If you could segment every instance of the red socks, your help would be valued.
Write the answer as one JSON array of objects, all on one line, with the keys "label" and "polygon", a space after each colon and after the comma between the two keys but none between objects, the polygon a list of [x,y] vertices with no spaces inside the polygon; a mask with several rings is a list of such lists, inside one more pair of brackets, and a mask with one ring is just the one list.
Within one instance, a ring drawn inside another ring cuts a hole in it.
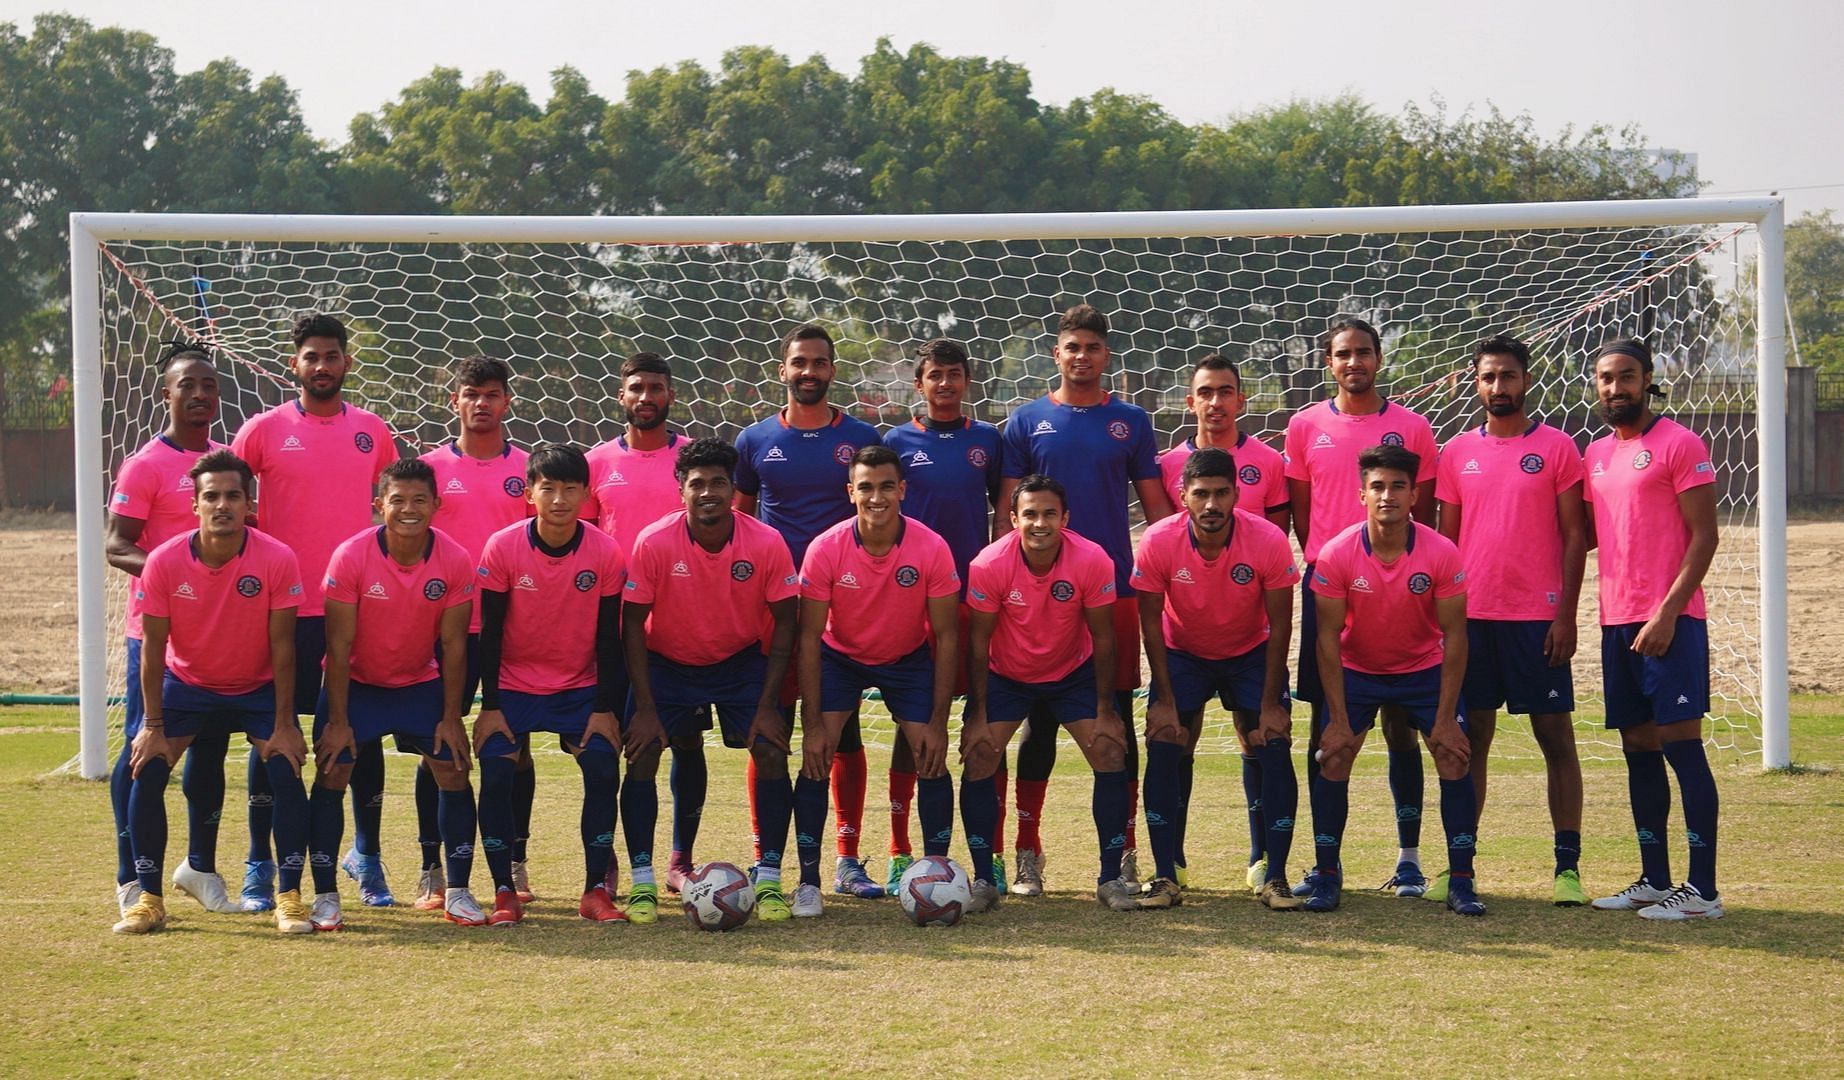
[{"label": "red socks", "polygon": [[1018,850],[1030,850],[1041,853],[1042,847],[1039,826],[1046,797],[1048,780],[1019,780],[1015,782],[1017,805],[1017,832],[1015,845]]},{"label": "red socks", "polygon": [[835,753],[831,771],[831,791],[837,830],[837,851],[841,858],[859,859],[859,841],[862,828],[868,781],[868,767],[865,751],[861,748],[855,751]]},{"label": "red socks", "polygon": [[918,781],[918,775],[914,772],[901,772],[893,769],[888,772],[888,783],[891,836],[889,850],[891,855],[912,855],[912,850],[909,832],[910,812]]}]

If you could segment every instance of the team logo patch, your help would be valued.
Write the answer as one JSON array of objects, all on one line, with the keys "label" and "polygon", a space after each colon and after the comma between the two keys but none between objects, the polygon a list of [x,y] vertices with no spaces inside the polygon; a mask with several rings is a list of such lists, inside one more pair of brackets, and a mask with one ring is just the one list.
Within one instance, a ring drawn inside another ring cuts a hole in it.
[{"label": "team logo patch", "polygon": [[1247,563],[1237,563],[1231,570],[1231,578],[1236,584],[1246,585],[1253,581],[1256,575],[1254,569]]},{"label": "team logo patch", "polygon": [[1432,586],[1432,579],[1427,573],[1416,573],[1409,578],[1408,586],[1410,591],[1416,595],[1425,594]]},{"label": "team logo patch", "polygon": [[1520,468],[1527,474],[1537,474],[1543,471],[1545,464],[1544,460],[1539,454],[1531,453],[1523,456],[1520,462]]},{"label": "team logo patch", "polygon": [[967,452],[967,459],[970,465],[976,468],[985,468],[990,460],[987,452],[983,447],[973,446]]},{"label": "team logo patch", "polygon": [[1380,443],[1384,445],[1398,447],[1404,446],[1404,439],[1398,432],[1387,432],[1381,436]]},{"label": "team logo patch", "polygon": [[746,582],[752,577],[755,569],[752,563],[746,560],[737,560],[731,564],[730,575],[736,582]]},{"label": "team logo patch", "polygon": [[1067,602],[1074,598],[1076,591],[1074,585],[1066,580],[1057,580],[1051,587],[1050,591],[1052,598],[1060,602]]},{"label": "team logo patch", "polygon": [[432,601],[439,601],[446,595],[448,588],[446,582],[440,579],[432,579],[425,583],[423,592],[426,599]]},{"label": "team logo patch", "polygon": [[1109,436],[1119,441],[1125,441],[1130,438],[1131,430],[1128,424],[1123,421],[1116,420],[1111,422],[1107,425],[1107,432]]},{"label": "team logo patch", "polygon": [[896,570],[895,579],[900,586],[906,588],[913,587],[920,579],[919,569],[913,566],[905,565]]},{"label": "team logo patch", "polygon": [[374,448],[374,441],[370,434],[363,432],[359,432],[354,435],[354,443],[358,450],[364,453],[371,453]]},{"label": "team logo patch", "polygon": [[1633,458],[1632,465],[1635,470],[1642,470],[1648,467],[1652,460],[1652,453],[1650,450],[1642,449]]},{"label": "team logo patch", "polygon": [[597,581],[597,574],[591,570],[584,570],[575,575],[574,586],[581,592],[588,592],[594,587]]},{"label": "team logo patch", "polygon": [[1238,471],[1238,478],[1243,485],[1252,487],[1257,485],[1261,482],[1262,474],[1258,466],[1250,465],[1243,465]]},{"label": "team logo patch", "polygon": [[515,476],[505,478],[503,485],[503,489],[508,496],[515,498],[523,497],[525,490],[525,482],[523,478]]},{"label": "team logo patch", "polygon": [[261,594],[263,586],[260,578],[254,575],[244,575],[237,580],[235,587],[238,593],[247,598],[253,598]]},{"label": "team logo patch", "polygon": [[856,447],[848,443],[841,443],[835,449],[833,455],[836,461],[842,465],[849,465],[857,451]]}]

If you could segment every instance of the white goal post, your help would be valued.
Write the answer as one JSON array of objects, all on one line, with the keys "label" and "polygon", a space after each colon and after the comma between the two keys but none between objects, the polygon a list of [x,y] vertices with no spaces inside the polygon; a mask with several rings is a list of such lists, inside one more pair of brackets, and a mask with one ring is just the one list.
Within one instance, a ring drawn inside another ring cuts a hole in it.
[{"label": "white goal post", "polygon": [[[733,259],[738,250],[777,249],[775,272],[793,276],[795,267],[822,295],[835,281],[804,253],[814,249],[872,251],[855,266],[887,270],[899,277],[937,259],[959,258],[967,269],[1015,261],[1012,245],[1029,245],[1023,264],[1032,276],[1048,276],[1055,297],[1080,296],[1082,280],[1099,280],[1118,255],[1156,285],[1172,260],[1212,270],[1170,270],[1193,292],[1248,288],[1204,283],[1231,280],[1256,263],[1281,275],[1271,295],[1286,296],[1299,266],[1356,270],[1357,278],[1388,260],[1404,282],[1390,282],[1388,291],[1405,307],[1417,281],[1449,272],[1467,254],[1488,249],[1510,259],[1526,239],[1581,231],[1738,228],[1734,232],[1687,233],[1683,243],[1660,256],[1700,270],[1679,286],[1707,306],[1691,312],[1716,309],[1710,298],[1721,268],[1710,270],[1711,252],[1722,244],[1755,244],[1754,292],[1749,316],[1740,317],[1721,331],[1729,347],[1710,382],[1748,383],[1753,416],[1728,436],[1751,461],[1744,504],[1727,521],[1737,532],[1746,529],[1756,541],[1750,589],[1759,589],[1749,628],[1755,648],[1737,660],[1749,723],[1757,723],[1760,759],[1765,768],[1789,766],[1786,487],[1786,387],[1782,200],[1777,197],[1318,209],[1094,213],[893,215],[892,216],[631,217],[308,216],[259,214],[72,213],[70,220],[81,731],[77,770],[88,779],[109,773],[111,686],[111,574],[104,559],[104,516],[109,482],[129,433],[144,442],[152,407],[137,398],[139,411],[126,417],[119,401],[112,406],[104,367],[135,352],[110,326],[103,280],[110,268],[139,287],[141,264],[114,252],[158,248],[159,260],[179,275],[198,246],[271,253],[272,262],[307,247],[390,251],[393,244],[422,258],[439,249],[459,267],[485,248],[511,264],[520,252],[553,246],[571,250],[574,267],[596,267],[598,257],[611,276],[657,261],[677,258]],[[1455,318],[1436,342],[1412,321],[1394,332],[1386,318],[1384,382],[1389,382],[1393,358],[1418,349],[1430,359],[1420,370],[1423,390],[1451,397],[1443,406],[1456,418],[1477,404],[1457,396],[1455,375],[1468,358],[1453,353],[1461,329],[1476,336],[1480,326],[1516,331],[1542,328],[1559,350],[1578,341],[1575,332],[1606,325],[1586,316],[1615,301],[1636,305],[1665,279],[1649,246],[1635,269],[1589,281],[1598,250],[1586,247],[1569,263],[1544,247],[1542,281],[1564,280],[1577,273],[1584,282],[1584,294],[1569,299],[1561,316],[1539,295],[1515,318],[1527,326],[1505,325],[1509,308],[1475,311]],[[1145,393],[1169,405],[1170,373],[1187,368],[1216,325],[1276,322],[1278,309],[1239,292],[1248,302],[1241,309],[1204,301],[1181,335],[1136,345],[1143,353],[1161,348],[1176,354],[1137,370]],[[1295,342],[1317,332],[1303,317],[1298,332],[1248,331],[1246,358],[1272,359],[1276,373],[1301,354]],[[1314,312],[1334,303],[1364,314],[1375,293],[1351,287],[1351,273],[1325,276],[1340,290],[1315,295]],[[1041,382],[1025,358],[1014,356],[1010,387],[1023,394]],[[1565,366],[1544,376],[1565,399],[1570,393],[1580,409],[1580,380],[1571,381]],[[1097,267],[1089,276],[1057,277],[1056,262],[1080,255]],[[879,355],[912,350],[915,341],[865,331],[862,340],[888,346]],[[583,292],[552,293],[547,299],[579,302],[591,296],[607,297],[609,285],[582,284]],[[981,346],[995,356],[1029,336],[981,339]],[[559,392],[565,420],[576,402],[596,399],[577,389]],[[155,318],[171,319],[173,305],[144,289]],[[904,401],[900,393],[875,396],[881,418]],[[910,246],[937,245],[954,254],[915,259]],[[1055,316],[1047,299],[1032,308],[1039,327]],[[281,298],[266,296],[268,327],[276,327]],[[924,326],[923,305],[907,308],[910,327]],[[862,310],[863,296],[839,301],[839,313]],[[556,355],[556,368],[586,354],[565,349]],[[708,416],[730,419],[720,395]],[[328,287],[320,278],[319,293],[290,294],[288,300],[325,295]],[[942,315],[939,326],[952,337],[953,315]],[[726,394],[734,382],[713,381],[713,393]],[[1161,440],[1183,433],[1169,423],[1161,429]],[[760,288],[765,276],[752,268],[749,285]],[[432,349],[422,342],[403,342],[405,351]],[[1599,688],[1578,675],[1578,693]],[[1583,621],[1592,623],[1591,601],[1584,597]],[[342,264],[329,259],[322,272],[335,273]],[[439,410],[436,397],[423,399],[427,410]],[[625,262],[599,253],[626,251]],[[1584,634],[1582,656],[1595,652]],[[761,395],[762,379],[745,387]],[[1706,345],[1716,331],[1699,329]],[[955,304],[978,303],[957,293]]]}]

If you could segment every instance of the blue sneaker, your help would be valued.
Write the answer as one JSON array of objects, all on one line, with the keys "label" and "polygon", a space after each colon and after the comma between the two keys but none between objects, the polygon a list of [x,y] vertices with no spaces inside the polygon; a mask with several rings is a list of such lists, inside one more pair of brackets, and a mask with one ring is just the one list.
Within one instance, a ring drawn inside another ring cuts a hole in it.
[{"label": "blue sneaker", "polygon": [[862,899],[880,899],[887,895],[885,889],[870,878],[861,861],[857,859],[841,857],[838,861],[835,877],[834,890],[837,894],[852,896]]},{"label": "blue sneaker", "polygon": [[886,889],[887,893],[894,895],[899,891],[901,876],[915,863],[912,854],[902,853],[897,853],[890,856]]},{"label": "blue sneaker", "polygon": [[[1313,892],[1321,873],[1316,868],[1307,873],[1298,884],[1291,889],[1292,895],[1303,898],[1310,896]],[[1342,873],[1342,862],[1338,868]]]},{"label": "blue sneaker", "polygon": [[993,881],[997,894],[1001,896],[1007,895],[1009,890],[1007,878],[1007,871],[1003,853],[995,851],[992,864]]},{"label": "blue sneaker", "polygon": [[385,878],[385,871],[380,857],[362,855],[355,851],[349,851],[340,861],[340,869],[358,884],[361,900],[366,906],[383,907],[392,906],[395,902]]},{"label": "blue sneaker", "polygon": [[246,871],[239,902],[242,912],[257,913],[273,910],[275,906],[275,886],[277,871],[276,863],[269,860],[246,862]]},{"label": "blue sneaker", "polygon": [[1393,890],[1398,898],[1420,898],[1428,891],[1428,881],[1416,862],[1403,861],[1398,864],[1392,877],[1381,887],[1380,891]]},{"label": "blue sneaker", "polygon": [[1471,876],[1451,875],[1449,881],[1446,902],[1448,909],[1460,915],[1477,917],[1486,914],[1486,907],[1476,894],[1474,880]]},{"label": "blue sneaker", "polygon": [[1329,912],[1337,909],[1341,901],[1342,885],[1340,876],[1333,874],[1318,873],[1313,876],[1312,888],[1304,903],[1305,910],[1315,912]]}]

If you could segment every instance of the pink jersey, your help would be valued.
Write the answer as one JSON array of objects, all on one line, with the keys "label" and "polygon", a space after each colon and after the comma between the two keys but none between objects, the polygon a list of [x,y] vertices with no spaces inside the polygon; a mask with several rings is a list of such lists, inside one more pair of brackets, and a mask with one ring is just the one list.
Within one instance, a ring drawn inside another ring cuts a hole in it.
[{"label": "pink jersey", "polygon": [[220,694],[237,695],[256,691],[274,679],[269,637],[269,612],[299,606],[303,592],[295,556],[284,544],[256,530],[247,530],[243,550],[223,566],[212,570],[194,552],[195,531],[172,537],[149,554],[139,585],[143,614],[170,620],[165,662],[170,673],[188,685]]},{"label": "pink jersey", "polygon": [[587,453],[590,470],[590,492],[579,510],[579,518],[595,522],[602,530],[616,538],[625,554],[631,555],[640,532],[660,518],[685,508],[674,472],[677,451],[687,442],[685,436],[671,433],[666,446],[652,450],[630,450],[623,436],[597,446]]},{"label": "pink jersey", "polygon": [[549,555],[538,548],[536,520],[509,525],[489,538],[479,563],[480,588],[509,594],[509,603],[502,636],[499,688],[543,695],[597,684],[596,641],[601,600],[619,594],[625,579],[625,560],[612,538],[587,525],[579,526],[577,539],[562,555]]},{"label": "pink jersey", "polygon": [[1489,620],[1548,621],[1557,617],[1562,583],[1562,538],[1557,511],[1557,496],[1582,482],[1580,456],[1571,438],[1555,428],[1533,421],[1522,435],[1502,439],[1488,434],[1483,426],[1455,437],[1443,448],[1438,466],[1436,497],[1442,502],[1461,507],[1459,548],[1469,577],[1469,618]]},{"label": "pink jersey", "polygon": [[302,618],[323,615],[321,579],[334,549],[354,533],[372,524],[377,477],[398,456],[390,431],[379,417],[353,405],[343,405],[339,412],[327,417],[312,416],[297,402],[289,402],[248,418],[233,438],[232,450],[249,464],[258,479],[257,502],[260,528],[293,549],[303,571]]},{"label": "pink jersey", "polygon": [[683,509],[644,528],[637,539],[625,596],[626,601],[653,606],[646,624],[648,649],[678,664],[697,666],[714,664],[762,642],[771,625],[768,605],[799,595],[799,585],[787,544],[777,530],[746,514],[733,514],[734,530],[729,542],[717,552],[710,552],[692,538]]},{"label": "pink jersey", "polygon": [[1314,564],[1324,543],[1365,516],[1359,497],[1361,481],[1356,459],[1363,450],[1382,444],[1399,445],[1420,456],[1417,484],[1435,479],[1438,450],[1429,421],[1401,405],[1385,401],[1378,413],[1362,415],[1341,414],[1332,400],[1325,400],[1301,410],[1289,422],[1284,441],[1286,477],[1311,483],[1309,531],[1304,548],[1305,562]]},{"label": "pink jersey", "polygon": [[1412,522],[1408,549],[1389,564],[1373,555],[1366,523],[1351,526],[1326,542],[1314,569],[1313,589],[1316,595],[1347,600],[1346,620],[1340,635],[1342,666],[1370,674],[1400,674],[1421,671],[1440,664],[1444,655],[1443,637],[1436,613],[1436,600],[1466,594],[1465,576],[1458,548],[1432,528]]},{"label": "pink jersey", "polygon": [[[478,562],[488,538],[501,529],[530,517],[534,510],[525,496],[527,453],[508,442],[500,455],[485,460],[467,456],[453,442],[420,456],[437,474],[437,493],[441,501],[433,523]],[[481,623],[477,590],[468,632],[477,634]]]},{"label": "pink jersey", "polygon": [[422,683],[441,675],[434,653],[443,614],[454,606],[474,603],[476,560],[451,538],[432,528],[423,558],[405,567],[389,555],[383,527],[374,527],[352,537],[335,549],[324,580],[324,598],[357,606],[356,630],[349,661],[351,679],[371,686],[393,688]]},{"label": "pink jersey", "polygon": [[972,609],[1000,615],[990,642],[990,670],[1013,680],[1030,683],[1054,682],[1067,676],[1093,655],[1093,645],[1086,619],[1086,609],[1112,606],[1117,598],[1114,563],[1102,547],[1065,528],[1061,535],[1061,551],[1049,572],[1040,576],[1030,569],[1016,532],[986,546],[970,563],[967,602]]},{"label": "pink jersey", "polygon": [[896,544],[883,556],[871,556],[859,539],[856,517],[828,528],[809,545],[801,573],[801,598],[830,602],[824,642],[858,663],[875,666],[892,663],[921,647],[928,639],[927,599],[959,596],[960,583],[947,542],[918,521],[903,517]]},{"label": "pink jersey", "polygon": [[1133,579],[1135,591],[1164,593],[1163,627],[1166,646],[1203,659],[1217,660],[1243,655],[1268,640],[1269,626],[1265,602],[1265,590],[1293,588],[1300,580],[1285,533],[1262,517],[1239,508],[1233,513],[1229,541],[1215,559],[1203,558],[1194,539],[1188,514],[1181,512],[1146,527],[1136,557]]},{"label": "pink jersey", "polygon": [[[1290,499],[1282,455],[1259,439],[1240,432],[1231,453],[1236,465],[1238,509],[1260,514],[1288,504]],[[1182,475],[1185,464],[1196,449],[1193,439],[1189,438],[1160,454],[1158,460],[1164,485],[1175,506],[1183,511]]]},{"label": "pink jersey", "polygon": [[[1716,482],[1715,470],[1705,443],[1694,433],[1669,418],[1657,417],[1638,438],[1623,441],[1612,435],[1593,441],[1587,449],[1584,496],[1591,503],[1598,547],[1600,621],[1603,626],[1645,622],[1657,612],[1676,578],[1689,545],[1690,533],[1678,503],[1678,495],[1692,488]],[[1682,614],[1706,619],[1704,596],[1699,586]]]},{"label": "pink jersey", "polygon": [[[148,553],[172,537],[197,529],[198,519],[193,503],[194,483],[188,471],[204,453],[225,447],[212,440],[205,451],[188,451],[161,434],[123,461],[117,472],[114,491],[110,501],[110,512],[120,517],[137,519],[145,523],[135,545]],[[131,577],[124,621],[124,636],[139,639],[142,635],[138,580]]]}]

